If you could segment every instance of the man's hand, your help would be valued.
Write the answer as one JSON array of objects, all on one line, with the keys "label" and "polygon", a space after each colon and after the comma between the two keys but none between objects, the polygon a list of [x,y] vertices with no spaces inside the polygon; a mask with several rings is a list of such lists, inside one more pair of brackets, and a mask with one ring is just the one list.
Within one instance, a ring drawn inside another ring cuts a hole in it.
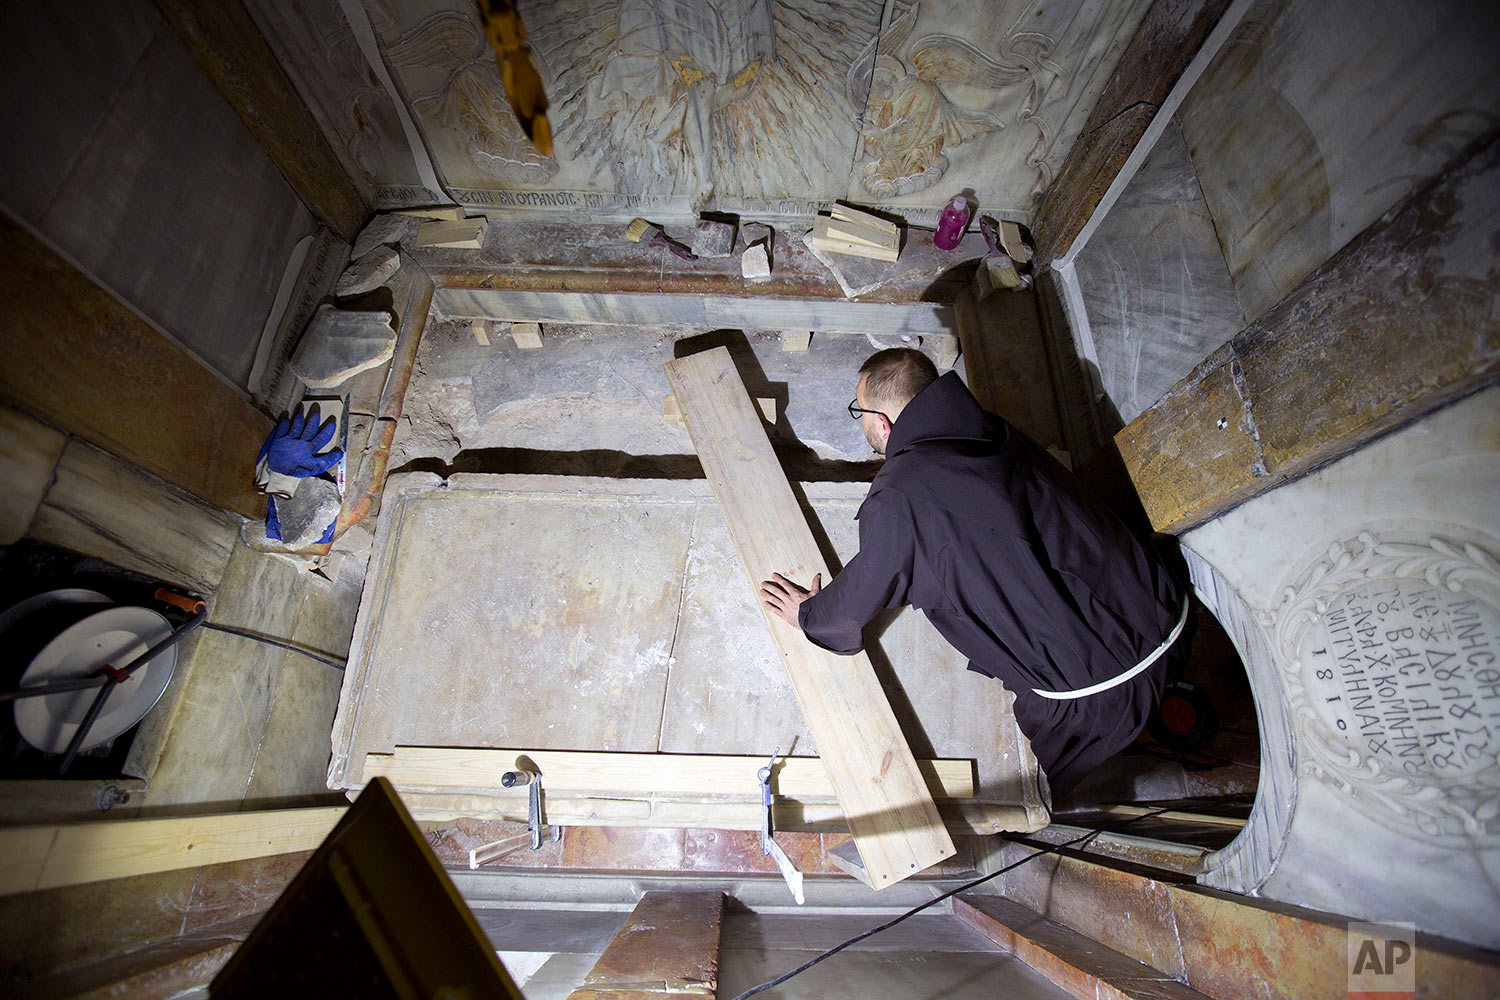
[{"label": "man's hand", "polygon": [[798,618],[800,605],[809,598],[819,593],[821,588],[821,574],[814,575],[810,589],[805,589],[778,573],[774,573],[773,579],[765,581],[761,584],[760,593],[763,605],[773,613],[800,631],[801,627]]}]

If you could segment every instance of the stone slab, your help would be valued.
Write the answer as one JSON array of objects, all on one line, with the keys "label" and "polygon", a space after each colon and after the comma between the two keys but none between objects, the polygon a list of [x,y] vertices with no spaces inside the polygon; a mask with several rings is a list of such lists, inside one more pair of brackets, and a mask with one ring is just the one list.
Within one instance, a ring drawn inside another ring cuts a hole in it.
[{"label": "stone slab", "polygon": [[401,262],[399,251],[391,247],[380,245],[355,260],[341,275],[335,287],[335,294],[341,298],[352,298],[366,294],[386,285],[399,269]]},{"label": "stone slab", "polygon": [[660,984],[652,993],[679,991],[691,995],[716,988],[720,956],[721,925],[726,901],[724,892],[713,890],[686,890],[682,891],[647,891],[642,897],[582,983],[579,993],[616,990],[624,996],[645,998],[644,983]]},{"label": "stone slab", "polygon": [[389,361],[393,355],[396,337],[389,313],[343,310],[325,303],[314,315],[291,360],[292,370],[311,388],[329,388],[337,386],[358,373]]},{"label": "stone slab", "polygon": [[[1462,146],[1492,128],[1495,122],[1474,110],[1500,107],[1500,69],[1491,55],[1500,41],[1500,24],[1483,4],[1443,3],[1413,11],[1396,6],[1373,8],[1356,0],[1332,0],[1310,7],[1295,3],[1255,4],[1181,106],[1180,117],[1247,319],[1257,319],[1295,288],[1311,272],[1444,165]],[[1380,108],[1350,100],[1357,94],[1382,94]]]},{"label": "stone slab", "polygon": [[414,235],[419,223],[411,217],[397,214],[380,214],[372,217],[360,232],[354,242],[351,252],[351,260],[359,260],[379,246],[399,246],[403,239]]},{"label": "stone slab", "polygon": [[217,88],[302,201],[329,227],[346,240],[352,237],[367,213],[365,203],[336,157],[327,137],[246,9],[239,3],[210,8],[186,0],[169,0],[158,6]]},{"label": "stone slab", "polygon": [[10,407],[0,406],[0,545],[12,544],[25,534],[48,487],[66,441],[64,434]]},{"label": "stone slab", "polygon": [[693,253],[702,258],[726,257],[732,253],[737,229],[736,224],[711,220],[702,220],[697,224],[692,237],[691,248]]}]

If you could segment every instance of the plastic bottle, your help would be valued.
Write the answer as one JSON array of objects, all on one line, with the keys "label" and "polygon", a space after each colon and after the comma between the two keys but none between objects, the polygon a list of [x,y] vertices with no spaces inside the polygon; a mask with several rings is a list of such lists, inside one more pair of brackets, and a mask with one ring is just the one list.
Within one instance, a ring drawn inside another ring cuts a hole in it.
[{"label": "plastic bottle", "polygon": [[967,200],[961,195],[956,197],[943,209],[934,238],[934,244],[941,250],[952,250],[957,246],[970,220],[970,211]]}]

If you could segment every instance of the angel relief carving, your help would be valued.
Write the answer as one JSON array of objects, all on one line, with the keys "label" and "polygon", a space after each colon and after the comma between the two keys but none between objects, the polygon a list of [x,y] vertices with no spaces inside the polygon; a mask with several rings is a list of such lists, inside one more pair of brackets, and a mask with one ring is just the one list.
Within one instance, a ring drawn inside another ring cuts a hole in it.
[{"label": "angel relief carving", "polygon": [[523,134],[506,100],[495,56],[471,10],[439,12],[426,17],[386,47],[386,55],[396,66],[408,69],[448,69],[447,80],[436,90],[411,96],[411,107],[422,117],[457,136],[473,163],[487,175],[502,181],[541,184],[558,172],[557,159],[542,155]]},{"label": "angel relief carving", "polygon": [[951,162],[945,152],[986,133],[1007,128],[1007,122],[988,110],[963,108],[948,97],[942,87],[982,87],[1004,92],[1003,99],[1013,110],[1010,121],[1035,131],[1024,161],[1035,170],[1033,196],[1044,192],[1052,177],[1044,161],[1053,140],[1052,130],[1035,113],[1042,84],[1061,74],[1061,68],[1047,61],[1054,43],[1046,34],[1019,31],[1019,19],[999,43],[1000,58],[993,58],[965,40],[946,34],[928,34],[912,45],[905,59],[897,58],[913,34],[920,3],[899,3],[886,33],[868,45],[848,71],[847,88],[853,101],[867,94],[862,152],[868,157],[858,177],[866,190],[877,198],[895,197],[930,188],[944,176]]}]

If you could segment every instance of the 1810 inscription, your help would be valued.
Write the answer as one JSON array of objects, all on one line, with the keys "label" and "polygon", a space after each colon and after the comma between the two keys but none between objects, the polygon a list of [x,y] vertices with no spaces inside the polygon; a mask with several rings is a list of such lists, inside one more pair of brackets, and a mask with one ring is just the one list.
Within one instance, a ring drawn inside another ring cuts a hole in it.
[{"label": "1810 inscription", "polygon": [[1302,648],[1303,680],[1309,700],[1329,730],[1339,733],[1348,747],[1383,770],[1396,769],[1411,776],[1462,777],[1496,763],[1500,744],[1500,625],[1494,608],[1468,594],[1443,592],[1416,578],[1368,579],[1333,596],[1318,623],[1305,634]]}]

